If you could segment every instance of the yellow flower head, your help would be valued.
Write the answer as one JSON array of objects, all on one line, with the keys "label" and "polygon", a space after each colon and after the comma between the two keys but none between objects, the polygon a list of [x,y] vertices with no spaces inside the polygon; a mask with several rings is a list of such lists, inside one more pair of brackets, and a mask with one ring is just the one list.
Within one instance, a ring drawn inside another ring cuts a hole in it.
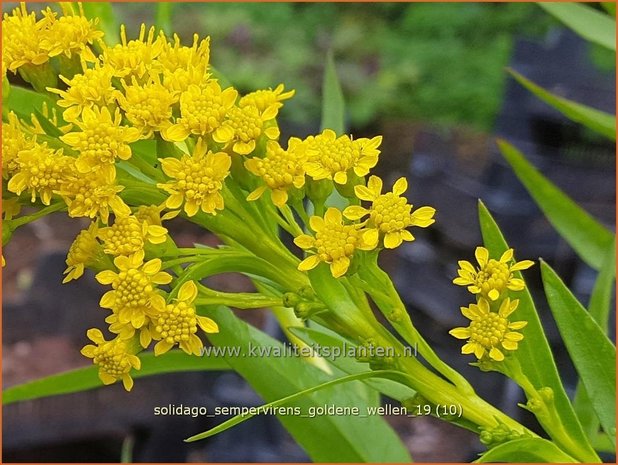
[{"label": "yellow flower head", "polygon": [[372,239],[357,225],[344,224],[342,214],[338,209],[330,207],[323,218],[314,215],[310,219],[310,227],[316,233],[315,237],[305,234],[297,236],[294,240],[295,244],[304,250],[311,249],[315,252],[299,263],[298,270],[305,271],[312,269],[321,262],[329,263],[331,272],[334,277],[343,276],[349,268],[352,256],[356,250],[372,250],[377,246],[377,240],[368,243],[367,238]]},{"label": "yellow flower head", "polygon": [[71,132],[60,137],[61,140],[80,153],[75,163],[79,172],[84,173],[97,169],[104,165],[112,165],[118,157],[123,160],[130,159],[132,152],[129,144],[138,140],[140,136],[140,132],[138,128],[121,126],[121,113],[117,108],[114,117],[106,107],[101,108],[93,107],[92,109],[84,108],[81,122],[77,121],[74,123],[83,131],[79,132]]},{"label": "yellow flower head", "polygon": [[274,204],[281,207],[288,201],[288,189],[304,187],[305,179],[304,163],[307,158],[307,147],[300,139],[291,138],[288,143],[288,149],[284,150],[277,141],[268,141],[265,158],[254,157],[245,161],[245,167],[249,171],[263,180],[264,184],[249,194],[247,200],[251,201],[259,199],[267,189],[271,189],[271,198]]},{"label": "yellow flower head", "polygon": [[265,127],[265,122],[273,120],[277,112],[274,106],[267,108],[264,112],[260,112],[257,107],[251,106],[246,106],[242,107],[232,107],[227,113],[226,118],[218,128],[213,132],[213,140],[226,145],[231,144],[234,152],[240,155],[248,155],[255,150],[257,140],[264,134],[268,139],[273,140],[279,138],[279,128],[275,125]]},{"label": "yellow flower head", "polygon": [[127,41],[125,25],[121,25],[121,43],[111,47],[104,46],[103,53],[103,63],[110,66],[114,71],[114,76],[119,77],[123,77],[129,80],[134,76],[139,80],[151,70],[152,70],[156,63],[156,59],[162,51],[163,46],[163,42],[160,37],[155,38],[155,30],[154,26],[148,30],[148,34],[146,37],[146,26],[142,23],[138,38],[133,40]]},{"label": "yellow flower head", "polygon": [[503,299],[498,312],[491,312],[489,302],[482,296],[477,304],[472,304],[468,307],[461,307],[462,314],[472,321],[468,327],[460,327],[452,329],[449,333],[459,339],[468,339],[467,343],[462,347],[462,354],[468,354],[473,353],[479,360],[486,356],[496,361],[504,360],[503,348],[512,352],[518,348],[518,342],[523,339],[523,335],[515,331],[521,329],[528,325],[526,321],[509,322],[508,317],[516,310],[520,300]]},{"label": "yellow flower head", "polygon": [[162,136],[167,140],[174,141],[183,141],[191,134],[199,136],[204,136],[209,134],[221,125],[225,118],[227,113],[234,105],[238,94],[231,86],[223,91],[216,81],[212,80],[203,86],[191,85],[180,97],[180,103],[181,117],[172,125],[162,132]]},{"label": "yellow flower head", "polygon": [[116,91],[112,84],[113,70],[110,66],[101,66],[97,63],[94,68],[88,68],[84,69],[83,73],[74,75],[70,80],[61,75],[60,78],[67,86],[67,90],[63,90],[52,88],[47,88],[48,91],[58,94],[60,98],[57,103],[60,107],[67,109],[63,111],[63,119],[68,122],[74,122],[81,114],[85,107],[91,109],[95,106],[102,107],[106,107],[114,103]]},{"label": "yellow flower head", "polygon": [[100,272],[95,276],[98,282],[105,285],[111,284],[113,289],[104,294],[100,302],[101,307],[112,309],[118,316],[118,322],[125,324],[130,322],[133,327],[137,329],[147,324],[148,313],[153,305],[160,306],[163,298],[157,291],[156,285],[169,284],[173,278],[170,274],[160,271],[162,263],[160,259],[153,259],[143,264],[144,252],[140,251],[129,257],[125,256],[119,256],[114,259],[114,264],[119,269],[118,273],[108,270]]},{"label": "yellow flower head", "polygon": [[81,3],[78,3],[79,10],[79,14],[76,14],[71,6],[61,2],[64,15],[57,19],[55,14],[49,8],[42,12],[44,16],[48,21],[48,28],[42,41],[42,45],[51,57],[63,54],[70,58],[74,52],[84,60],[90,62],[96,61],[96,58],[89,46],[94,43],[94,41],[102,38],[104,33],[97,29],[98,19],[90,20],[85,17]]},{"label": "yellow flower head", "polygon": [[345,134],[338,138],[333,130],[326,129],[319,135],[306,138],[310,150],[313,154],[305,165],[306,173],[315,180],[332,179],[339,184],[347,184],[349,170],[353,170],[357,176],[365,176],[377,164],[379,152],[378,147],[383,139],[380,135],[370,139],[363,138],[354,140]]},{"label": "yellow flower head", "polygon": [[19,165],[17,161],[18,153],[23,150],[32,149],[35,145],[34,139],[28,136],[25,132],[22,124],[14,112],[10,111],[8,115],[8,121],[2,124],[2,175],[4,179],[8,179],[19,170]]},{"label": "yellow flower head", "polygon": [[62,282],[67,283],[72,280],[77,279],[83,275],[85,267],[93,263],[101,251],[101,246],[97,240],[98,228],[96,222],[92,222],[88,228],[80,232],[71,245],[68,252],[66,260],[67,269],[62,273],[66,275]]},{"label": "yellow flower head", "polygon": [[15,72],[20,67],[26,64],[39,65],[46,63],[49,59],[48,52],[43,48],[41,40],[45,29],[47,25],[47,19],[43,18],[37,22],[35,12],[28,13],[25,2],[22,2],[19,8],[14,9],[11,15],[5,12],[2,22],[2,60],[8,70]]},{"label": "yellow flower head", "polygon": [[125,323],[121,323],[117,313],[113,312],[105,318],[105,322],[109,324],[108,330],[112,333],[118,335],[118,338],[123,340],[132,339],[137,332],[139,336],[139,341],[142,348],[148,348],[152,340],[152,334],[154,331],[153,324],[149,316],[142,327],[136,329],[130,322]]},{"label": "yellow flower head", "polygon": [[435,209],[430,207],[422,207],[412,212],[412,205],[407,203],[407,199],[401,195],[407,190],[407,180],[403,177],[396,181],[393,187],[393,191],[385,194],[381,194],[383,185],[382,180],[376,176],[370,176],[367,186],[355,186],[355,194],[359,199],[372,202],[371,207],[367,209],[360,206],[349,206],[344,211],[344,216],[351,220],[358,220],[369,215],[367,223],[368,232],[366,234],[379,235],[383,237],[384,246],[391,249],[397,247],[404,241],[413,241],[414,237],[406,228],[413,226],[426,227],[434,223]]},{"label": "yellow flower head", "polygon": [[144,138],[150,138],[154,131],[160,131],[171,124],[170,122],[172,115],[172,107],[178,100],[178,93],[168,90],[168,88],[161,84],[159,77],[157,76],[152,78],[144,85],[140,85],[133,76],[132,85],[127,85],[124,81],[122,82],[125,92],[117,92],[117,99],[128,120],[139,130]]},{"label": "yellow flower head", "polygon": [[172,303],[163,306],[157,309],[157,314],[152,319],[155,330],[153,336],[158,341],[154,348],[155,357],[169,351],[176,343],[186,354],[201,355],[203,344],[200,338],[196,335],[198,326],[207,333],[218,333],[218,326],[212,319],[197,315],[193,303],[197,295],[197,287],[193,281],[188,281],[180,287],[177,299]]},{"label": "yellow flower head", "polygon": [[115,170],[113,166],[106,166],[98,170],[87,173],[79,173],[76,169],[62,184],[57,193],[62,196],[68,207],[68,213],[70,217],[82,217],[99,218],[107,225],[110,209],[118,216],[125,216],[130,214],[130,209],[117,194],[125,188],[116,184],[115,177]]},{"label": "yellow flower head", "polygon": [[194,34],[192,47],[182,46],[178,35],[174,33],[173,42],[167,40],[161,31],[162,50],[157,59],[157,64],[165,71],[173,72],[178,69],[188,70],[198,68],[205,74],[209,64],[210,52],[210,37],[200,40],[198,34]]},{"label": "yellow flower head", "polygon": [[107,385],[112,384],[119,380],[122,380],[124,387],[128,392],[133,388],[133,380],[130,375],[130,371],[133,369],[139,370],[141,366],[140,359],[135,355],[128,351],[128,343],[120,338],[116,338],[110,341],[106,341],[101,331],[94,328],[87,331],[87,337],[97,345],[89,344],[82,348],[81,353],[85,356],[93,359],[93,363],[99,367],[98,375],[102,382]]},{"label": "yellow flower head", "polygon": [[468,291],[474,294],[479,294],[493,301],[497,300],[506,290],[519,291],[525,289],[525,284],[523,280],[513,276],[513,272],[524,270],[531,267],[535,262],[528,260],[512,263],[513,259],[513,249],[509,249],[501,255],[500,260],[490,259],[488,250],[480,246],[476,248],[475,255],[480,267],[476,268],[469,262],[462,260],[458,262],[460,268],[458,271],[459,276],[453,280],[453,283],[462,286],[467,286]]},{"label": "yellow flower head", "polygon": [[275,111],[275,118],[278,112],[278,111],[283,105],[282,101],[289,99],[294,96],[295,90],[284,92],[284,84],[279,84],[274,90],[270,89],[264,89],[255,91],[244,96],[239,100],[239,107],[251,106],[255,106],[260,112],[264,112],[268,107],[274,107]]},{"label": "yellow flower head", "polygon": [[161,226],[164,220],[168,220],[174,218],[178,215],[179,211],[177,210],[168,212],[162,215],[162,213],[165,208],[165,203],[159,205],[141,205],[136,209],[135,213],[135,217],[141,221],[145,221],[148,225]]},{"label": "yellow flower head", "polygon": [[208,151],[206,144],[200,138],[192,155],[183,155],[181,159],[171,158],[159,159],[165,174],[174,179],[167,183],[156,185],[171,195],[166,201],[167,208],[178,209],[184,202],[184,210],[188,216],[194,216],[200,209],[206,213],[216,215],[216,211],[224,209],[224,201],[220,192],[224,185],[224,180],[229,174],[231,159],[229,155],[223,152],[215,153]]},{"label": "yellow flower head", "polygon": [[161,226],[153,225],[149,225],[146,221],[140,220],[134,215],[117,217],[113,225],[103,228],[99,232],[98,237],[103,241],[104,253],[116,256],[122,255],[129,256],[142,250],[147,241],[154,244],[159,244],[165,242],[167,233],[167,229]]},{"label": "yellow flower head", "polygon": [[70,174],[73,159],[62,154],[62,150],[53,150],[44,144],[36,144],[30,149],[20,151],[17,156],[18,171],[8,182],[8,190],[19,195],[24,191],[31,191],[31,201],[35,202],[37,195],[44,205],[50,205],[52,194],[60,187]]}]

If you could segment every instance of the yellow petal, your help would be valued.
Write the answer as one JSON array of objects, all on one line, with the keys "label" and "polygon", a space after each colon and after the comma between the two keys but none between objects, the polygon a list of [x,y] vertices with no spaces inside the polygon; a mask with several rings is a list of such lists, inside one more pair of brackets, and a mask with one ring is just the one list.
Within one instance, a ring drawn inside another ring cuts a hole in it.
[{"label": "yellow petal", "polygon": [[99,272],[95,277],[96,279],[100,284],[107,285],[111,284],[116,278],[117,274],[110,270],[104,270],[106,271]]},{"label": "yellow petal", "polygon": [[325,214],[324,219],[326,222],[331,223],[340,224],[342,221],[342,214],[340,210],[336,208],[332,207],[328,208]]},{"label": "yellow petal", "polygon": [[184,208],[184,209],[186,213],[189,217],[195,216],[199,210],[199,207],[195,201],[189,201],[185,203]]},{"label": "yellow petal", "polygon": [[316,216],[312,216],[310,219],[310,226],[313,231],[318,232],[319,232],[323,230],[325,226],[324,219],[320,217]]},{"label": "yellow petal", "polygon": [[133,380],[130,375],[126,374],[122,376],[122,379],[123,385],[126,391],[131,391],[132,388],[134,384]]},{"label": "yellow petal", "polygon": [[480,266],[483,267],[488,262],[489,254],[487,249],[483,247],[480,246],[476,248],[475,252],[475,256]]},{"label": "yellow petal", "polygon": [[274,204],[279,207],[283,207],[286,203],[288,199],[288,195],[286,190],[284,189],[274,189],[271,193],[271,198]]},{"label": "yellow petal", "polygon": [[100,300],[99,304],[102,308],[106,308],[110,309],[114,307],[115,301],[115,291],[111,290],[113,291],[108,291],[104,294]]},{"label": "yellow petal", "polygon": [[148,274],[149,275],[153,275],[157,273],[161,268],[162,264],[161,260],[157,258],[150,260],[144,264],[142,269],[144,273]]},{"label": "yellow petal", "polygon": [[371,175],[367,183],[367,188],[373,193],[374,197],[378,197],[381,193],[383,187],[383,183],[381,179],[377,176]]},{"label": "yellow petal", "polygon": [[455,328],[449,331],[449,333],[453,336],[458,339],[468,339],[470,336],[470,332],[469,328],[458,327],[460,328]]},{"label": "yellow petal", "polygon": [[341,185],[346,184],[348,179],[347,172],[343,171],[338,171],[340,172],[335,173],[333,179],[335,182]]},{"label": "yellow petal", "polygon": [[343,211],[343,215],[347,218],[351,220],[357,220],[368,214],[369,212],[368,210],[360,206],[349,206]]},{"label": "yellow petal", "polygon": [[197,322],[201,329],[207,333],[217,333],[219,332],[219,328],[216,322],[209,318],[202,316],[197,316]]},{"label": "yellow petal", "polygon": [[165,353],[170,350],[173,346],[174,345],[164,340],[160,340],[154,347],[154,350],[155,356],[158,356]]},{"label": "yellow petal", "polygon": [[359,186],[355,186],[354,190],[356,195],[360,200],[371,201],[375,200],[377,196],[368,188],[364,186],[360,185]]},{"label": "yellow petal", "polygon": [[500,292],[499,291],[495,289],[491,289],[488,294],[488,296],[492,301],[496,301],[499,297],[500,296]]},{"label": "yellow petal", "polygon": [[263,194],[266,191],[267,187],[265,186],[260,186],[249,194],[246,199],[246,200],[250,201],[254,201],[259,199]]},{"label": "yellow petal", "polygon": [[332,262],[330,266],[331,274],[336,278],[343,276],[347,271],[349,267],[350,263],[350,259],[347,257],[342,257]]},{"label": "yellow petal", "polygon": [[308,249],[312,247],[313,247],[315,241],[313,237],[308,235],[299,235],[294,239],[294,243],[299,247],[302,249]]},{"label": "yellow petal", "polygon": [[510,268],[511,271],[518,271],[527,269],[534,265],[534,262],[530,260],[524,260],[516,263],[512,266]]},{"label": "yellow petal", "polygon": [[498,348],[494,347],[492,347],[489,353],[490,358],[497,361],[503,361],[504,359],[504,355]]},{"label": "yellow petal", "polygon": [[298,268],[301,271],[306,271],[310,270],[314,268],[320,263],[320,258],[316,255],[311,255],[309,256],[299,263]]},{"label": "yellow petal", "polygon": [[393,192],[394,194],[399,196],[403,194],[407,189],[408,187],[408,183],[406,178],[404,177],[400,177],[395,183],[393,187]]},{"label": "yellow petal", "polygon": [[399,233],[400,232],[390,232],[385,235],[384,239],[384,243],[385,247],[389,249],[393,249],[397,247],[402,243],[402,239]]},{"label": "yellow petal", "polygon": [[511,248],[509,249],[503,253],[499,261],[503,263],[508,263],[513,257],[513,249]]},{"label": "yellow petal", "polygon": [[193,302],[197,295],[198,290],[194,281],[188,281],[183,284],[179,290],[178,295],[178,300],[188,302]]}]

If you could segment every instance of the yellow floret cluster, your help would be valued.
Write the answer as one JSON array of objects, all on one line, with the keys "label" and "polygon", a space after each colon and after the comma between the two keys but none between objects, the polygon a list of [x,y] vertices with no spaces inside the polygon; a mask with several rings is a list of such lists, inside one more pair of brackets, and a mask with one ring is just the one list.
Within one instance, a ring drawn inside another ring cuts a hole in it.
[{"label": "yellow floret cluster", "polygon": [[[383,181],[370,172],[378,163],[382,137],[358,138],[326,128],[318,134],[282,139],[278,119],[285,102],[295,94],[282,84],[242,95],[210,67],[210,39],[194,35],[192,43],[183,46],[180,39],[143,24],[133,38],[122,25],[119,44],[109,45],[95,19],[87,18],[81,4],[64,4],[61,11],[28,12],[25,3],[3,17],[2,77],[6,92],[26,92],[13,76],[17,74],[44,97],[27,118],[9,109],[3,118],[3,195],[6,221],[17,220],[21,204],[36,208],[42,213],[61,210],[90,223],[69,247],[64,283],[80,278],[88,269],[95,272],[98,283],[108,287],[99,304],[109,312],[105,318],[112,340],[93,328],[88,335],[94,345],[85,346],[83,353],[98,365],[103,383],[121,380],[127,389],[132,388],[131,371],[141,367],[137,355],[153,343],[156,356],[176,347],[190,354],[199,355],[204,345],[197,332],[217,332],[219,327],[198,308],[198,296],[205,290],[198,278],[186,279],[185,263],[198,260],[199,250],[186,261],[163,222],[179,215],[211,230],[227,243],[263,252],[272,244],[284,246],[277,236],[282,229],[290,233],[304,257],[298,260],[288,249],[277,256],[297,281],[307,281],[307,273],[317,266],[328,266],[334,279],[351,275],[358,256],[414,240],[410,227],[427,227],[435,221],[432,207],[413,208],[406,198],[407,181],[398,179],[389,192],[383,193]],[[254,240],[253,249],[242,241]],[[269,263],[268,253],[259,258]],[[481,293],[486,288],[474,281]]]}]

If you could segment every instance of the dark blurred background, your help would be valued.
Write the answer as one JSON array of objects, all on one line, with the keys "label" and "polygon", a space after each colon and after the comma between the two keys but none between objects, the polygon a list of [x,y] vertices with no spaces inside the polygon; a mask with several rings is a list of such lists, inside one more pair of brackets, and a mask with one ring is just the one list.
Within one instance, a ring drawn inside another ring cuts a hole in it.
[{"label": "dark blurred background", "polygon": [[[552,228],[497,152],[496,135],[513,142],[543,173],[612,230],[615,223],[615,146],[563,117],[508,78],[504,68],[508,65],[554,93],[615,114],[615,55],[587,43],[557,23],[535,4],[449,3],[389,4],[312,3],[292,4],[181,3],[172,5],[172,28],[190,45],[193,33],[211,36],[211,63],[243,93],[283,83],[297,92],[279,115],[284,138],[318,132],[323,70],[327,51],[332,49],[346,100],[348,129],[355,136],[385,135],[377,171],[388,183],[405,174],[410,181],[409,197],[415,205],[433,205],[437,210],[435,225],[415,233],[417,240],[383,256],[383,266],[391,273],[417,326],[444,359],[462,371],[484,397],[535,429],[534,421],[515,405],[523,399],[518,388],[497,375],[482,373],[467,364],[471,358],[459,355],[460,343],[447,335],[448,329],[465,323],[457,308],[470,300],[465,290],[451,284],[458,259],[470,259],[481,241],[477,219],[477,199],[481,198],[491,210],[519,259],[544,257],[586,305],[597,273],[583,263]],[[259,405],[260,399],[236,374],[196,373],[168,375],[138,380],[130,395],[119,386],[13,405],[3,408],[3,461],[120,461],[123,444],[126,458],[135,461],[308,461],[274,417],[259,417],[206,441],[186,446],[181,439],[212,426],[209,418],[153,417],[152,408],[157,405]],[[60,285],[67,247],[85,223],[58,215],[20,229],[3,252],[8,264],[3,271],[3,377],[5,387],[88,363],[79,353],[88,327],[101,326],[105,313],[97,307],[103,290],[90,275],[70,285]],[[388,418],[418,461],[468,461],[482,450],[474,435],[429,418]],[[536,267],[526,273],[569,392],[574,389],[576,377],[548,311]],[[155,6],[147,3],[114,4],[114,10],[134,38],[141,22],[153,23]],[[186,223],[175,219],[169,226],[178,244],[213,243],[213,237]],[[223,290],[246,290],[248,282],[236,276],[227,276],[209,284]],[[249,317],[252,323],[279,337],[269,313],[255,310]]]}]

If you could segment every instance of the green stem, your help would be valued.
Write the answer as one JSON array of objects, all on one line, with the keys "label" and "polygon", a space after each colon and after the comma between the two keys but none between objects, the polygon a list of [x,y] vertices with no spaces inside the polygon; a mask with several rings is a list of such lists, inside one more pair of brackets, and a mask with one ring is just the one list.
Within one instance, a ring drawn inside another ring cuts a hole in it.
[{"label": "green stem", "polygon": [[299,225],[294,217],[293,212],[287,204],[282,207],[279,207],[279,210],[292,230],[291,233],[294,237],[304,234],[303,230]]},{"label": "green stem", "polygon": [[19,217],[10,221],[10,226],[14,229],[37,220],[51,213],[66,210],[66,204],[59,202],[60,203],[55,203],[45,207],[33,214]]}]

